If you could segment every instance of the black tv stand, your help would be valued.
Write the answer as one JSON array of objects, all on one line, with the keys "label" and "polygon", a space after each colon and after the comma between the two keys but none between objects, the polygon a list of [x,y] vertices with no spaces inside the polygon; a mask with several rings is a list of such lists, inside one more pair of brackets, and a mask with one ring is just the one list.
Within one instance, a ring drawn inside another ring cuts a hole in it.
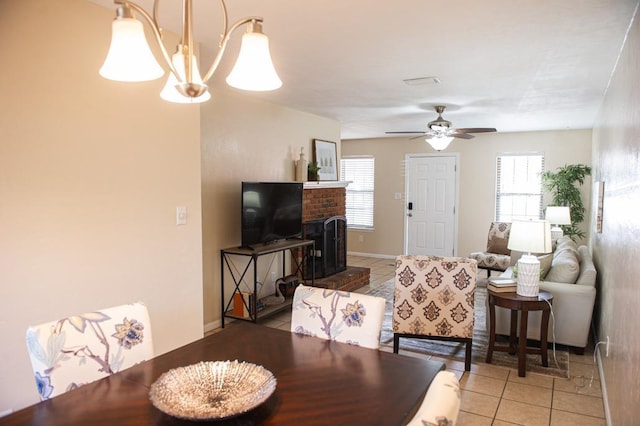
[{"label": "black tv stand", "polygon": [[[290,307],[292,303],[292,298],[288,298],[281,304],[267,307],[261,311],[257,310],[258,305],[256,297],[249,297],[248,301],[241,302],[245,312],[241,314],[234,313],[234,299],[238,293],[242,299],[243,288],[241,289],[244,279],[250,276],[250,271],[253,270],[253,285],[244,285],[244,290],[253,295],[257,295],[258,273],[258,259],[264,255],[282,252],[282,276],[289,275],[286,270],[285,254],[288,250],[291,255],[291,273],[301,278],[306,284],[314,285],[315,272],[313,270],[310,278],[304,278],[303,268],[309,264],[314,265],[313,261],[309,262],[315,255],[315,240],[295,239],[297,240],[281,240],[266,244],[257,244],[251,247],[244,246],[221,249],[221,292],[222,314],[221,323],[224,328],[226,317],[253,322],[257,322],[259,318],[263,318],[281,311]],[[225,300],[225,275],[232,278],[234,286],[230,296]],[[238,268],[231,260],[232,256],[245,256],[245,264]]]}]

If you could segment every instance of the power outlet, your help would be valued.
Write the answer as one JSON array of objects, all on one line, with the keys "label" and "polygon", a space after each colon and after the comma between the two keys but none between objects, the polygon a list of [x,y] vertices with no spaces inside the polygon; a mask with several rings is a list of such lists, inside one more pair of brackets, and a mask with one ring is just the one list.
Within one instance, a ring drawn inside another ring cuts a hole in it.
[{"label": "power outlet", "polygon": [[608,335],[606,338],[606,339],[605,356],[608,357],[609,355],[609,349],[610,339]]},{"label": "power outlet", "polygon": [[271,271],[271,282],[274,283],[276,282],[276,273],[275,271]]}]

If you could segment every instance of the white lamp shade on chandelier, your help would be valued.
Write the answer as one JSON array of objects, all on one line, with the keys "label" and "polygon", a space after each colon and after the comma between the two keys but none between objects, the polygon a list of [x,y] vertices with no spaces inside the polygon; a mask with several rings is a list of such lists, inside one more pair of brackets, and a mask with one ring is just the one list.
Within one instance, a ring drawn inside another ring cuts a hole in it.
[{"label": "white lamp shade on chandelier", "polygon": [[431,146],[434,150],[439,151],[445,150],[454,138],[453,137],[443,136],[435,136],[430,138],[425,139]]},{"label": "white lamp shade on chandelier", "polygon": [[545,218],[549,223],[555,225],[555,226],[551,228],[551,237],[553,241],[555,241],[563,236],[563,231],[559,225],[571,225],[570,211],[570,207],[560,206],[548,206],[546,209]]},{"label": "white lamp shade on chandelier", "polygon": [[282,82],[276,72],[271,58],[268,39],[264,34],[257,32],[247,32],[243,34],[240,52],[236,62],[232,70],[225,81],[231,86],[239,89],[255,91],[268,91],[277,89],[282,86]]},{"label": "white lamp shade on chandelier", "polygon": [[[169,73],[169,76],[165,85],[160,94],[161,98],[167,101],[177,103],[199,103],[208,101],[211,97],[210,93],[206,90],[202,95],[195,97],[188,97],[179,92],[177,88],[179,82],[173,73]],[[185,59],[184,54],[179,51],[172,56],[172,61],[174,66],[181,77],[182,81],[185,81],[186,76],[184,63]],[[192,55],[192,79],[194,83],[202,85],[203,84],[202,79],[198,70],[197,61],[196,57]]]},{"label": "white lamp shade on chandelier", "polygon": [[214,74],[221,60],[232,33],[245,24],[248,31],[243,35],[240,52],[234,67],[226,80],[228,84],[239,89],[255,91],[267,91],[279,88],[283,85],[276,71],[271,58],[268,39],[262,32],[262,17],[244,17],[227,28],[227,12],[224,0],[219,0],[224,16],[224,26],[218,51],[207,73],[200,73],[194,47],[192,23],[192,0],[182,0],[183,9],[182,36],[175,54],[170,57],[163,42],[162,31],[156,18],[156,8],[158,0],[154,0],[154,12],[152,16],[139,5],[129,1],[113,0],[117,6],[116,17],[112,24],[112,40],[106,59],[99,72],[105,78],[118,81],[135,82],[154,80],[162,76],[164,71],[157,61],[147,43],[142,22],[136,19],[134,11],[148,23],[164,59],[164,63],[171,73],[161,93],[161,98],[170,102],[185,103],[196,103],[208,101],[211,97],[206,83]]},{"label": "white lamp shade on chandelier", "polygon": [[162,77],[164,71],[153,55],[146,40],[142,22],[132,18],[120,18],[112,21],[112,37],[110,47],[104,63],[100,69],[99,74],[103,77],[111,80],[129,82],[149,81]]},{"label": "white lamp shade on chandelier", "polygon": [[522,296],[533,297],[538,295],[539,291],[540,263],[536,256],[530,253],[543,254],[552,252],[552,245],[550,231],[550,224],[546,221],[514,221],[511,225],[510,235],[507,249],[529,253],[519,259],[517,265],[517,280],[516,293]]}]

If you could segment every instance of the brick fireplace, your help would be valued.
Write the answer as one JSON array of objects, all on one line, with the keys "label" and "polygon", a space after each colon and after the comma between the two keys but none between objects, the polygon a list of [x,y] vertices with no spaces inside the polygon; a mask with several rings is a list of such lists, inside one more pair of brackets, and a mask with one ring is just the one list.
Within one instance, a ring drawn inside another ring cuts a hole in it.
[{"label": "brick fireplace", "polygon": [[[303,227],[306,231],[304,237],[316,240],[316,250],[320,256],[316,264],[316,269],[320,274],[316,273],[315,286],[320,287],[351,291],[368,284],[370,277],[370,268],[354,267],[346,265],[346,221],[345,216],[346,182],[306,182],[304,186],[303,199]],[[324,240],[319,239],[319,229],[324,229]]]},{"label": "brick fireplace", "polygon": [[327,187],[321,183],[310,182],[305,184],[303,194],[303,223],[315,220],[336,216],[345,216],[346,186],[340,187]]}]

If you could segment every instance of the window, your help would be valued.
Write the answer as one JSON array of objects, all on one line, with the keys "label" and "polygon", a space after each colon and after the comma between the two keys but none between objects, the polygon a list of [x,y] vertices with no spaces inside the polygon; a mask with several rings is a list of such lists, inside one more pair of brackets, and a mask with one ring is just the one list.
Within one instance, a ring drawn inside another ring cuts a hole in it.
[{"label": "window", "polygon": [[346,187],[346,208],[347,226],[350,228],[373,229],[374,189],[374,157],[346,157],[341,159],[341,179],[352,182]]},{"label": "window", "polygon": [[544,170],[544,156],[540,154],[502,154],[497,156],[496,183],[496,222],[510,222],[516,220],[542,219],[542,201],[543,197],[541,179],[541,174]]}]

